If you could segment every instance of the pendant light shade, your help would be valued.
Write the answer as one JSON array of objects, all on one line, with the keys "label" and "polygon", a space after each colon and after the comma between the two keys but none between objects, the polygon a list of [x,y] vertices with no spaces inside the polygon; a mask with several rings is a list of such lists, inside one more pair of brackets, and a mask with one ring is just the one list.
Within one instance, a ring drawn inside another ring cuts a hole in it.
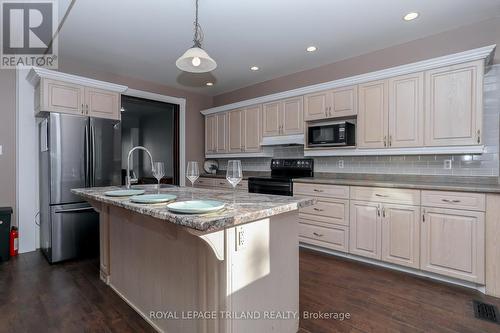
[{"label": "pendant light shade", "polygon": [[184,53],[181,57],[176,60],[176,65],[180,70],[193,73],[202,73],[209,72],[215,69],[217,66],[216,62],[210,57],[206,51],[202,49],[203,32],[199,23],[198,16],[198,0],[195,1],[196,10],[194,26],[194,34],[193,41],[194,45]]},{"label": "pendant light shade", "polygon": [[206,51],[201,48],[197,47],[192,47],[185,52],[181,57],[176,60],[176,65],[180,70],[193,73],[200,73],[209,72],[215,69],[217,66],[216,62],[210,57]]}]

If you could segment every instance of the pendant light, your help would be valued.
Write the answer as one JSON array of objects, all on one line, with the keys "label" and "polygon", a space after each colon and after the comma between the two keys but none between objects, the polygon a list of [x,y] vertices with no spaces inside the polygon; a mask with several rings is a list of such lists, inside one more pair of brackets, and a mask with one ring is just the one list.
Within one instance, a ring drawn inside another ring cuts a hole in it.
[{"label": "pendant light", "polygon": [[193,41],[194,43],[193,47],[187,50],[181,57],[176,60],[176,65],[180,70],[193,73],[200,73],[209,72],[215,69],[217,66],[216,62],[210,57],[206,51],[202,49],[201,44],[203,40],[203,32],[198,22],[198,0],[196,0],[196,15],[194,24],[195,28]]}]

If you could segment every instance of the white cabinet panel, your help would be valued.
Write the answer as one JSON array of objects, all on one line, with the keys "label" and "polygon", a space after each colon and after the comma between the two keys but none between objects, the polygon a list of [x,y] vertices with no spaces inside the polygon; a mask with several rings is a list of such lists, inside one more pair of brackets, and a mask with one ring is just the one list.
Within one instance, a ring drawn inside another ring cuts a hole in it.
[{"label": "white cabinet panel", "polygon": [[359,85],[359,99],[357,129],[357,146],[361,148],[382,148],[387,147],[388,125],[388,91],[387,86],[388,84],[386,80],[382,80]]}]

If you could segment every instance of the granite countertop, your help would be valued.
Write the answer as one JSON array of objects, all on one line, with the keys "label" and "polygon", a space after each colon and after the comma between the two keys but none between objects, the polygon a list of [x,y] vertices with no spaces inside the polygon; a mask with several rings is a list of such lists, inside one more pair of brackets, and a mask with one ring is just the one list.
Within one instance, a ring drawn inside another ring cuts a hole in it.
[{"label": "granite countertop", "polygon": [[336,174],[321,174],[314,177],[301,178],[293,179],[294,183],[303,183],[322,184],[341,185],[362,186],[375,187],[398,188],[429,190],[456,191],[486,193],[500,193],[500,186],[496,177],[469,177],[421,176],[395,176],[383,177],[359,175],[358,176],[350,174],[348,177]]},{"label": "granite countertop", "polygon": [[[266,171],[261,171],[263,172],[257,171],[244,171],[243,174],[243,180],[246,180],[251,177],[269,177],[271,173]],[[200,175],[200,177],[211,178],[221,178],[225,179],[226,175],[225,171],[219,171],[215,174],[212,174],[204,173]]]},{"label": "granite countertop", "polygon": [[[130,202],[129,197],[121,198],[105,196],[105,191],[124,189],[123,187],[113,186],[111,187],[100,187],[77,189],[73,189],[72,192],[84,198],[124,208],[137,213],[147,215],[179,225],[206,232],[210,232],[288,212],[296,210],[301,207],[305,207],[313,204],[315,199],[307,198],[298,198],[283,196],[257,194],[238,191],[234,194],[233,191],[182,187],[170,187],[161,189],[161,193],[173,194],[177,196],[176,201],[184,201],[193,199],[208,199],[226,202],[226,208],[218,212],[194,215],[184,214],[174,214],[166,208],[167,203],[163,204],[137,204]],[[158,193],[154,189],[146,189],[146,193]]]}]

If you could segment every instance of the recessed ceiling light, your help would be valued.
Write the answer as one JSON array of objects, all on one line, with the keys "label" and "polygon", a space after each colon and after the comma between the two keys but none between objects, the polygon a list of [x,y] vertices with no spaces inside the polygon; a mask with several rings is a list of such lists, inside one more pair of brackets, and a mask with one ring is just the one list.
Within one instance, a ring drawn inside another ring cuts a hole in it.
[{"label": "recessed ceiling light", "polygon": [[418,18],[419,14],[418,12],[411,12],[407,14],[402,18],[406,21],[410,21],[415,19]]},{"label": "recessed ceiling light", "polygon": [[257,66],[253,66],[249,68],[253,71],[258,71],[259,69],[259,67]]},{"label": "recessed ceiling light", "polygon": [[214,85],[213,82],[207,82],[206,85],[209,86],[213,86]]},{"label": "recessed ceiling light", "polygon": [[306,51],[309,52],[313,52],[317,50],[318,49],[314,46],[310,46],[306,48]]}]

